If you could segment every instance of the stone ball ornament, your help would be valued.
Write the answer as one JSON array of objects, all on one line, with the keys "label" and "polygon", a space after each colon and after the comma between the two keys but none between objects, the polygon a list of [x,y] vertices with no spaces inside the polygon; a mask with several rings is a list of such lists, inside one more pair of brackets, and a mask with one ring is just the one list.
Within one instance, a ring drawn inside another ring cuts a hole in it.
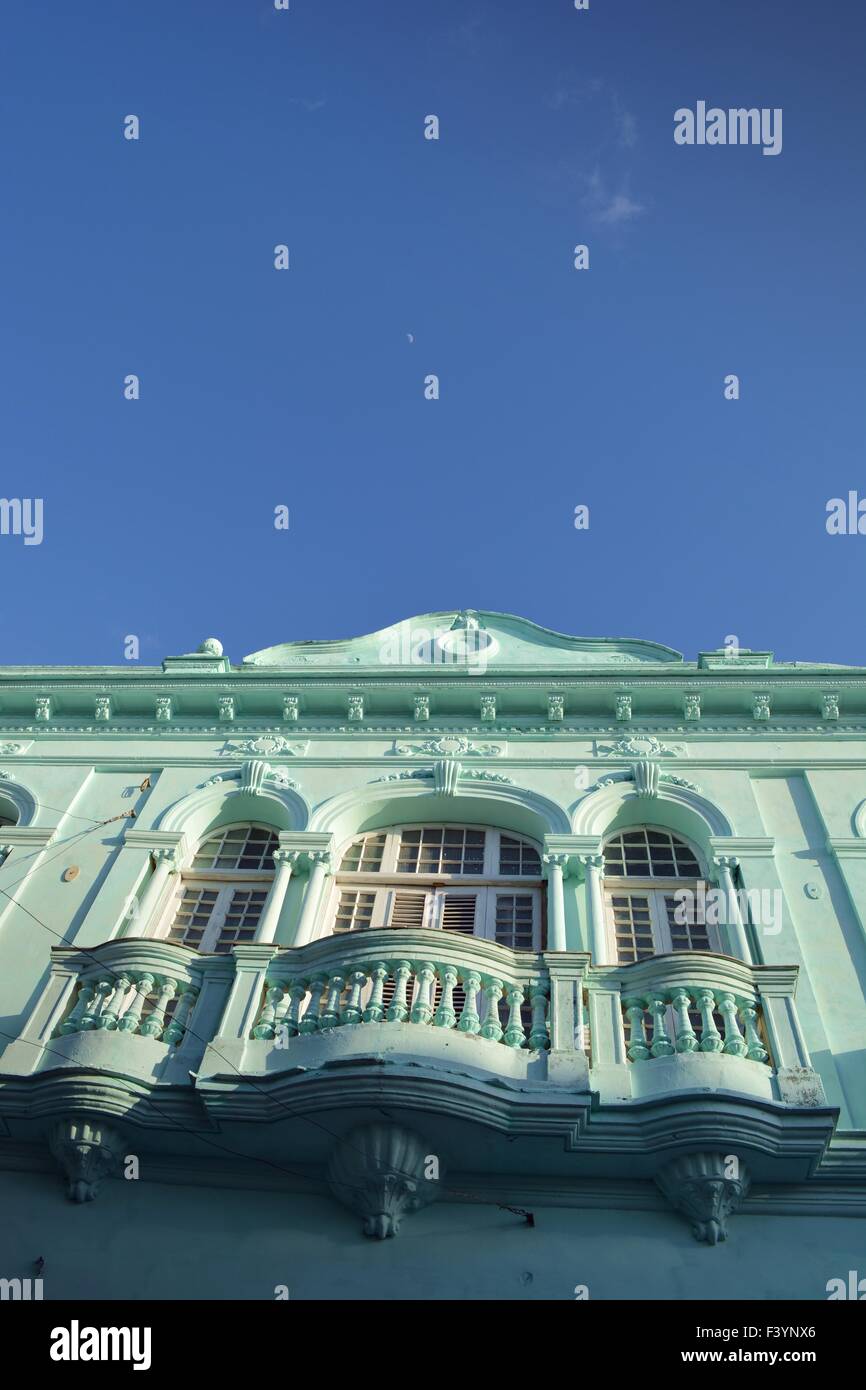
[{"label": "stone ball ornament", "polygon": [[224,651],[223,646],[220,640],[213,637],[208,637],[199,645],[198,652],[201,654],[217,656],[222,656]]}]

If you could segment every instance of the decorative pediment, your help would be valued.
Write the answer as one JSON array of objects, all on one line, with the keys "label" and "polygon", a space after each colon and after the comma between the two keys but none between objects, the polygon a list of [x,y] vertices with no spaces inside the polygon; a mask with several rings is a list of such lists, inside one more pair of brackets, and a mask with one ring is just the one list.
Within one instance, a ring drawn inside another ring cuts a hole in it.
[{"label": "decorative pediment", "polygon": [[287,642],[255,652],[244,659],[243,666],[295,669],[325,667],[416,668],[419,672],[436,666],[459,667],[475,675],[494,669],[527,666],[539,667],[634,666],[644,663],[682,663],[681,653],[655,642],[626,638],[587,638],[570,636],[539,625],[527,619],[491,611],[471,610],[450,610],[411,617],[377,632],[340,641]]}]

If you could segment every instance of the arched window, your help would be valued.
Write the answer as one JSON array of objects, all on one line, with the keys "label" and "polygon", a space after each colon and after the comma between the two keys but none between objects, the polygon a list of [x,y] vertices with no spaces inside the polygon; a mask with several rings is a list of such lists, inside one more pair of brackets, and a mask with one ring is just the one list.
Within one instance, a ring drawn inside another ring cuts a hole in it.
[{"label": "arched window", "polygon": [[181,872],[179,884],[168,913],[168,939],[191,947],[203,953],[227,953],[235,943],[252,941],[267,898],[274,872],[273,853],[278,844],[277,836],[268,827],[241,825],[220,828],[199,845],[189,866]]},{"label": "arched window", "polygon": [[615,944],[617,962],[624,964],[658,954],[691,950],[721,950],[715,930],[704,922],[703,897],[697,889],[703,874],[696,853],[685,841],[665,829],[642,827],[618,832],[604,844],[604,888],[609,931]]},{"label": "arched window", "polygon": [[334,886],[329,915],[330,930],[336,933],[375,927],[407,927],[449,930],[483,937],[518,950],[540,949],[541,923],[542,867],[540,850],[525,838],[492,828],[451,825],[402,826],[359,836],[345,849]]},{"label": "arched window", "polygon": [[14,826],[17,822],[13,819],[4,815],[0,815],[0,828]]}]

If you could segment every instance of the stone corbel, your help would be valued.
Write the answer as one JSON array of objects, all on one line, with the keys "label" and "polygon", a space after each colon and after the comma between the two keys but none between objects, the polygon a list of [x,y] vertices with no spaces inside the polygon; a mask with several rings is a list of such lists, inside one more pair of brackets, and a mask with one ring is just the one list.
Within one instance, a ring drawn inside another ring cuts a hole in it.
[{"label": "stone corbel", "polygon": [[750,1188],[750,1175],[746,1166],[736,1155],[716,1153],[691,1153],[675,1159],[657,1174],[655,1182],[672,1207],[690,1222],[694,1239],[714,1245],[727,1239],[729,1217],[739,1208]]},{"label": "stone corbel", "polygon": [[96,1199],[102,1180],[117,1169],[123,1150],[124,1142],[118,1130],[96,1117],[71,1116],[54,1123],[49,1135],[50,1150],[67,1178],[67,1192],[70,1199],[80,1203]]},{"label": "stone corbel", "polygon": [[396,1236],[403,1217],[433,1201],[441,1189],[440,1159],[417,1134],[400,1126],[380,1124],[366,1126],[355,1130],[340,1140],[332,1154],[328,1169],[329,1186],[336,1199],[362,1218],[364,1235],[379,1239]]}]

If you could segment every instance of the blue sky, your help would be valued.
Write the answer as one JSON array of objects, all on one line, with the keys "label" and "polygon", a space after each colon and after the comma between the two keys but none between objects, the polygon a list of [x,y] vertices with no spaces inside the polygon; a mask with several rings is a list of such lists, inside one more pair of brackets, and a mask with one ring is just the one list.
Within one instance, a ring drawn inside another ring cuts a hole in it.
[{"label": "blue sky", "polygon": [[[866,536],[828,536],[826,501],[866,487],[864,463],[866,8],[859,0],[595,1],[582,13],[568,0],[293,0],[287,14],[267,0],[155,0],[141,6],[45,0],[6,9],[1,75],[4,291],[0,497],[44,498],[43,544],[0,535],[2,663],[122,663],[124,636],[138,634],[146,665],[218,635],[232,659],[280,641],[362,634],[414,613],[466,606],[518,613],[566,633],[649,637],[693,655],[731,635],[785,659],[866,663]],[[783,151],[675,146],[673,111],[697,104],[783,108]],[[574,244],[590,245],[590,271],[572,269]],[[123,400],[126,374],[140,375],[141,400]],[[291,270],[273,269],[275,244],[290,246]],[[740,375],[741,400],[724,400],[726,374]],[[439,142],[423,139],[424,116],[440,117]],[[139,142],[122,138],[128,113],[141,118]],[[440,400],[424,400],[426,374],[440,376]],[[589,531],[573,528],[575,505],[590,506]],[[290,507],[289,531],[273,527],[278,504]]]}]

